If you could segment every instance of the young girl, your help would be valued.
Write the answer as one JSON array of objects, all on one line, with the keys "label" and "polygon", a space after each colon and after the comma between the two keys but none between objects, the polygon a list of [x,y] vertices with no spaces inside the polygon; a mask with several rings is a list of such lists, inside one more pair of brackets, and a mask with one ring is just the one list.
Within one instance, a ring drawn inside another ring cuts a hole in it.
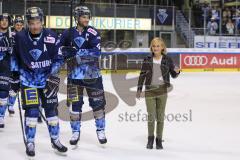
[{"label": "young girl", "polygon": [[167,54],[166,50],[166,46],[164,42],[161,38],[155,38],[151,41],[150,48],[152,55],[146,57],[143,62],[141,71],[138,82],[137,98],[139,99],[141,95],[143,84],[145,84],[145,99],[147,108],[148,116],[148,138],[147,149],[153,149],[154,138],[155,122],[157,122],[156,135],[156,149],[163,149],[162,142],[162,136],[164,123],[164,119],[165,109],[167,98],[167,88],[170,87],[170,76],[175,79],[180,73],[180,69],[174,65],[172,60]]}]

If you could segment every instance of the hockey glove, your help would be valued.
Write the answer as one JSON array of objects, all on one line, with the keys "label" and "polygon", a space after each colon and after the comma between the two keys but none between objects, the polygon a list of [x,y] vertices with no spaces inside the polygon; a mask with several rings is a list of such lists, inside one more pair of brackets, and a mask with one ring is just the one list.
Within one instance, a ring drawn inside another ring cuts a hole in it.
[{"label": "hockey glove", "polygon": [[10,79],[11,89],[15,91],[16,92],[18,92],[20,89],[20,76],[18,72],[14,71],[13,71]]},{"label": "hockey glove", "polygon": [[49,98],[53,96],[56,96],[59,89],[60,78],[59,78],[55,76],[49,76],[49,78],[45,81],[47,81],[46,86],[44,90],[44,93],[47,98]]},{"label": "hockey glove", "polygon": [[77,49],[75,47],[63,46],[61,48],[62,55],[63,55],[65,60],[67,60],[75,56],[77,52]]}]

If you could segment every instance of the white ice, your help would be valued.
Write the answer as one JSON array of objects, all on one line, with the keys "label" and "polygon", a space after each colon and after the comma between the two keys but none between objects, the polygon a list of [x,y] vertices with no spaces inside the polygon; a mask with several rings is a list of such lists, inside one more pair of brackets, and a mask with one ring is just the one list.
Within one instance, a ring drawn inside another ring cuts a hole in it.
[{"label": "white ice", "polygon": [[[240,108],[239,104],[240,98],[240,73],[182,73],[178,79],[171,80],[174,85],[174,90],[169,93],[166,112],[169,115],[188,114],[191,109],[192,115],[192,121],[183,122],[171,121],[165,121],[163,150],[148,150],[145,148],[147,139],[147,125],[145,121],[133,122],[128,121],[120,122],[119,114],[127,112],[136,114],[141,109],[141,114],[146,113],[146,109],[144,99],[137,101],[136,107],[128,107],[120,98],[118,107],[107,115],[107,125],[106,132],[108,139],[108,143],[104,148],[99,144],[96,137],[94,121],[92,120],[83,123],[80,143],[78,148],[71,147],[68,142],[71,136],[70,123],[61,121],[61,141],[68,146],[69,150],[66,157],[60,156],[54,153],[51,147],[46,126],[43,124],[38,125],[36,139],[36,155],[35,159],[60,160],[133,160],[144,160],[148,159],[153,160],[204,160],[240,160]],[[21,160],[26,159],[24,146],[21,133],[19,116],[16,104],[15,106],[16,114],[10,118],[6,112],[5,129],[0,129],[0,160],[16,159]],[[103,75],[105,90],[116,94],[112,86],[110,75]],[[88,111],[88,109],[86,101],[83,108]]]}]

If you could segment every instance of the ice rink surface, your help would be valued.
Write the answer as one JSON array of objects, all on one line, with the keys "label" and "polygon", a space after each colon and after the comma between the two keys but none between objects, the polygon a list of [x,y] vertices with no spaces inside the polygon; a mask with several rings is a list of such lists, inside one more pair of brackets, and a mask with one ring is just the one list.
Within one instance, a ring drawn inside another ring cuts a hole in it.
[{"label": "ice rink surface", "polygon": [[[61,121],[60,125],[61,129],[61,141],[68,146],[69,150],[66,156],[62,156],[55,154],[51,147],[47,129],[45,124],[39,124],[37,128],[36,143],[36,160],[40,160],[44,159],[51,160],[148,160],[208,160],[240,160],[240,108],[239,104],[240,100],[240,73],[209,73],[182,73],[179,78],[171,81],[174,85],[174,89],[169,93],[166,111],[168,118],[165,122],[163,150],[148,150],[145,148],[147,140],[147,123],[143,120],[146,113],[145,101],[142,99],[136,103],[136,107],[129,107],[120,98],[117,108],[106,115],[107,121],[106,133],[108,138],[108,144],[103,147],[98,143],[93,119],[82,123],[81,138],[78,148],[71,147],[68,142],[71,136],[70,123]],[[16,114],[10,118],[6,112],[5,129],[0,130],[0,160],[6,160],[12,159],[21,160],[27,159],[25,155],[25,149],[22,138],[18,113],[17,105],[15,105]],[[104,87],[106,91],[116,94],[109,75],[103,75]],[[122,119],[121,115],[130,114],[136,115],[140,112],[140,118]],[[183,121],[178,118],[172,119],[174,115],[183,115],[188,118]],[[90,110],[86,101],[84,105],[84,110]]]}]

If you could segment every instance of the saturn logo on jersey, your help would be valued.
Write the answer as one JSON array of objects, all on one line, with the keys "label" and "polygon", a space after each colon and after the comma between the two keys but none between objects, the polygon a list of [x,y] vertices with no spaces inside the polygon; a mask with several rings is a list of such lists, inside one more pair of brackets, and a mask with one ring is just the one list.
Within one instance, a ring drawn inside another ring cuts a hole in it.
[{"label": "saturn logo on jersey", "polygon": [[31,63],[31,68],[34,69],[41,68],[50,67],[52,63],[51,60],[44,60],[46,61],[32,62]]},{"label": "saturn logo on jersey", "polygon": [[74,39],[74,41],[78,47],[79,48],[81,48],[83,44],[85,41],[86,40],[82,37],[78,37]]}]

